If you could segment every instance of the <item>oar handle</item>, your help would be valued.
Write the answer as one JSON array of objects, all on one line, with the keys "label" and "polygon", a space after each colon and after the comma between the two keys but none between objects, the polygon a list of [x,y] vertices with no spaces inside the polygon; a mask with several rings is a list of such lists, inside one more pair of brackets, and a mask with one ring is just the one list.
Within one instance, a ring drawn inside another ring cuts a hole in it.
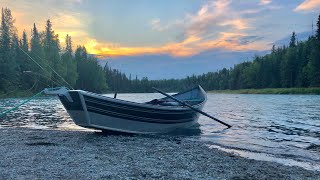
[{"label": "oar handle", "polygon": [[200,110],[193,107],[187,103],[180,100],[160,90],[156,88],[152,87],[153,89],[169,98],[176,101],[177,102],[183,105],[188,107],[194,111],[195,111],[214,120],[228,127],[228,128],[232,127],[232,126],[212,116]]}]

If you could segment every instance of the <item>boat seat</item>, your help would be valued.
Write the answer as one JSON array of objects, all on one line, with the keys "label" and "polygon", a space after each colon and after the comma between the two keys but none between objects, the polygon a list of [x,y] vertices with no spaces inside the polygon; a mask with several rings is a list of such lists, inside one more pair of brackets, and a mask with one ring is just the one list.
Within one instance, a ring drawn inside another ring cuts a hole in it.
[{"label": "boat seat", "polygon": [[[173,101],[168,101],[160,99],[153,99],[153,100],[146,103],[147,104],[157,105],[168,106],[180,106],[180,103]],[[193,99],[191,100],[182,100],[185,102],[189,104],[190,105],[194,105],[202,102],[204,100],[197,99]]]}]

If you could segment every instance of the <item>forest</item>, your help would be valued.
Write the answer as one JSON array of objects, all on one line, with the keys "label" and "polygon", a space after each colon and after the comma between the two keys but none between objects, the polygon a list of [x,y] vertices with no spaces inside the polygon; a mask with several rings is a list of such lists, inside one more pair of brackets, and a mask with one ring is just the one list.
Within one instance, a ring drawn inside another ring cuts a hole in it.
[{"label": "forest", "polygon": [[0,94],[4,95],[16,94],[17,91],[33,92],[37,92],[47,87],[65,86],[71,89],[76,88],[100,93],[106,91],[108,86],[106,80],[105,73],[95,57],[88,54],[85,47],[79,46],[73,51],[72,39],[68,34],[65,38],[66,47],[60,47],[59,35],[54,32],[51,21],[47,20],[44,32],[39,32],[35,23],[33,26],[30,39],[24,30],[20,40],[14,25],[15,20],[12,16],[11,10],[7,8],[3,8],[1,13],[0,42]]},{"label": "forest", "polygon": [[192,75],[182,79],[148,80],[147,77],[140,78],[136,76],[127,75],[111,67],[107,64],[103,67],[100,66],[95,56],[88,54],[85,47],[78,45],[74,51],[71,36],[67,35],[65,38],[65,47],[61,47],[59,39],[59,35],[54,32],[52,22],[48,19],[44,31],[39,31],[35,23],[29,38],[25,30],[19,39],[17,28],[14,26],[15,20],[12,16],[11,10],[7,8],[3,8],[1,14],[0,39],[0,95],[5,96],[10,96],[22,91],[33,93],[38,92],[47,87],[65,86],[71,89],[80,89],[99,93],[110,92],[152,92],[152,87],[156,87],[166,91],[180,91],[200,84],[206,90],[225,90],[274,88],[313,87],[320,87],[320,14],[317,23],[317,29],[314,35],[309,37],[307,41],[297,41],[295,32],[293,32],[289,45],[280,47],[273,46],[270,53],[264,56],[255,56],[253,60],[234,65],[232,68],[225,68],[215,72],[210,72],[199,75]]}]

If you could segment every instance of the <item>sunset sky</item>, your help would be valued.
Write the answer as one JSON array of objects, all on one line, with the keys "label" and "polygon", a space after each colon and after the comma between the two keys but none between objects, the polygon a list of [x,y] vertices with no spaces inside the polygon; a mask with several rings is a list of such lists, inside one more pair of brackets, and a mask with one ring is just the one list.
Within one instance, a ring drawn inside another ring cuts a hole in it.
[{"label": "sunset sky", "polygon": [[163,54],[175,57],[186,57],[195,55],[208,50],[222,49],[228,51],[266,50],[270,48],[270,44],[286,36],[292,31],[301,32],[310,31],[312,22],[315,22],[320,9],[320,0],[243,0],[239,1],[223,0],[208,1],[200,0],[163,0],[159,1],[147,0],[58,0],[29,0],[0,0],[1,6],[10,8],[16,21],[15,25],[18,29],[19,35],[25,29],[29,36],[33,23],[37,24],[38,28],[43,30],[47,19],[51,19],[55,32],[59,34],[63,46],[64,37],[67,33],[72,36],[74,45],[80,44],[85,45],[89,53],[102,55],[108,57]]}]

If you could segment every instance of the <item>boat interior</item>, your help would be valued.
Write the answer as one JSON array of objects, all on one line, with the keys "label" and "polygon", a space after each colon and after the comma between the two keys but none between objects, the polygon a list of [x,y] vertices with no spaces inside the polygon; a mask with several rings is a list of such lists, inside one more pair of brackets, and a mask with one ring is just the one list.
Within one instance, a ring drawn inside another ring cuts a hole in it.
[{"label": "boat interior", "polygon": [[[198,104],[201,103],[206,100],[206,96],[202,89],[199,87],[194,88],[194,89],[179,93],[172,95],[174,97],[193,106]],[[154,99],[151,101],[145,103],[147,104],[157,105],[164,106],[181,106],[180,103],[177,102],[167,97],[163,97],[165,98],[158,99]]]}]

